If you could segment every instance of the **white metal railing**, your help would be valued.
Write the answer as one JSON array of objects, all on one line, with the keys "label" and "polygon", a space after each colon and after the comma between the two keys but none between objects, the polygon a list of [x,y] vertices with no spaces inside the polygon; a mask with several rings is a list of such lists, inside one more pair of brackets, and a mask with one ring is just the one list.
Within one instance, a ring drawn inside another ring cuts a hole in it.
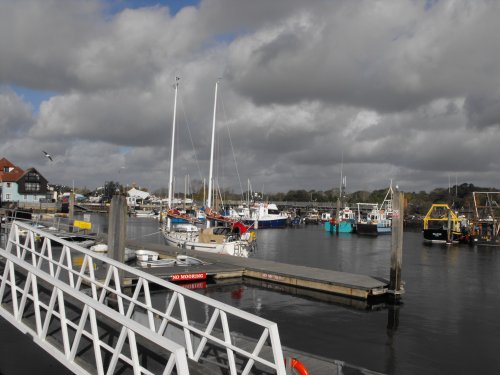
[{"label": "white metal railing", "polygon": [[[189,374],[188,359],[210,366],[225,366],[232,375],[263,371],[285,375],[286,371],[277,324],[194,292],[88,250],[28,224],[14,221],[12,225],[6,249],[0,249],[0,314],[22,331],[31,334],[36,342],[77,374],[111,374],[126,367],[135,374]],[[123,276],[136,281],[129,294],[123,291],[119,281]],[[240,343],[238,331],[253,332],[255,340]],[[158,290],[168,293],[168,299],[155,298]],[[216,364],[209,355],[218,349]],[[143,325],[135,318],[141,315],[146,317]],[[173,328],[182,334],[171,335]],[[115,327],[115,333],[110,333],[110,327]],[[155,357],[154,361],[148,358],[148,354]],[[56,330],[53,323],[58,322]]]}]

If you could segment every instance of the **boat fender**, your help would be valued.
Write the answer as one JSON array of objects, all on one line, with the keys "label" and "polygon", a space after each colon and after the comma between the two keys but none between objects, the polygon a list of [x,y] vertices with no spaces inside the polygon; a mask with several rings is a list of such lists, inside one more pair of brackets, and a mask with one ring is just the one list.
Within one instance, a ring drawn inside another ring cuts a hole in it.
[{"label": "boat fender", "polygon": [[304,364],[299,361],[299,360],[295,358],[291,358],[289,364],[293,372],[293,374],[304,375],[309,375],[309,373],[307,369],[304,365]]}]

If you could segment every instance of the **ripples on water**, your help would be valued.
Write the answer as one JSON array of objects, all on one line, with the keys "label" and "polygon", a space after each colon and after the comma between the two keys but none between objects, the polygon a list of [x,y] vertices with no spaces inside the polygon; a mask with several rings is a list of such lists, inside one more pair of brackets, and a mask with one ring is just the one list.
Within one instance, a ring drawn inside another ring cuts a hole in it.
[{"label": "ripples on water", "polygon": [[[211,286],[198,292],[278,323],[282,345],[317,355],[340,360],[375,371],[390,374],[449,374],[500,373],[500,362],[497,358],[497,351],[500,346],[500,274],[500,248],[457,246],[425,246],[420,232],[404,232],[402,279],[405,283],[406,292],[400,306],[391,306],[382,301],[370,306],[363,302],[324,294],[306,293],[302,290],[288,289],[276,284],[251,281],[241,284],[238,280]],[[258,234],[259,247],[255,257],[268,260],[388,278],[390,267],[390,235],[376,238],[365,238],[347,234],[337,236],[324,232],[320,225],[279,230],[261,230]],[[157,223],[148,219],[130,218],[128,229],[128,238],[142,238],[145,242],[162,242]],[[106,220],[92,217],[94,222],[105,230]],[[4,369],[0,360],[0,373],[9,374]]]},{"label": "ripples on water", "polygon": [[[300,290],[288,289],[276,284],[256,282],[213,286],[199,292],[278,323],[282,342],[286,346],[325,357],[339,359],[352,364],[388,374],[469,374],[479,372],[500,373],[500,363],[495,350],[500,347],[500,274],[500,259],[497,248],[483,247],[423,245],[421,231],[406,231],[404,235],[402,276],[406,290],[401,306],[393,306],[382,303],[368,305],[363,302],[323,295],[305,294]],[[280,262],[369,275],[389,279],[391,236],[370,238],[349,234],[333,235],[324,231],[320,225],[278,230],[261,230],[258,234],[258,250],[254,257]]]}]

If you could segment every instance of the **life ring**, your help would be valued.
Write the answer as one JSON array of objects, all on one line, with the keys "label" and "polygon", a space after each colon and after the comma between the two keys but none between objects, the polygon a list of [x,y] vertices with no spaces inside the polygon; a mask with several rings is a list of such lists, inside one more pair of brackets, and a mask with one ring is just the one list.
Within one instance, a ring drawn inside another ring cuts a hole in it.
[{"label": "life ring", "polygon": [[299,360],[295,358],[291,358],[290,365],[292,369],[292,370],[296,370],[293,372],[296,373],[299,375],[309,375],[309,373],[307,369]]}]

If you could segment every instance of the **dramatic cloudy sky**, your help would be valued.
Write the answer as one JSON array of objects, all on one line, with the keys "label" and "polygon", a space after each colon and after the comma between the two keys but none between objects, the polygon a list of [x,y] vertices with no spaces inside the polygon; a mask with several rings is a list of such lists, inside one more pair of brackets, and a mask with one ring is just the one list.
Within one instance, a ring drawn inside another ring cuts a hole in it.
[{"label": "dramatic cloudy sky", "polygon": [[[487,0],[235,0],[163,1],[86,0],[0,0],[0,155],[23,168],[36,167],[50,182],[94,188],[109,180],[156,189],[168,185],[175,77],[179,77],[174,173],[178,190],[183,191],[185,175],[196,181],[208,177],[215,81],[220,78],[217,117],[215,173],[221,186],[239,191],[250,181],[254,190],[270,192],[304,189],[326,190],[339,185],[342,160],[348,191],[386,188],[391,178],[405,191],[428,190],[464,182],[500,187],[499,162],[500,128],[500,1]],[[42,149],[54,155],[53,163],[43,156]]]}]

